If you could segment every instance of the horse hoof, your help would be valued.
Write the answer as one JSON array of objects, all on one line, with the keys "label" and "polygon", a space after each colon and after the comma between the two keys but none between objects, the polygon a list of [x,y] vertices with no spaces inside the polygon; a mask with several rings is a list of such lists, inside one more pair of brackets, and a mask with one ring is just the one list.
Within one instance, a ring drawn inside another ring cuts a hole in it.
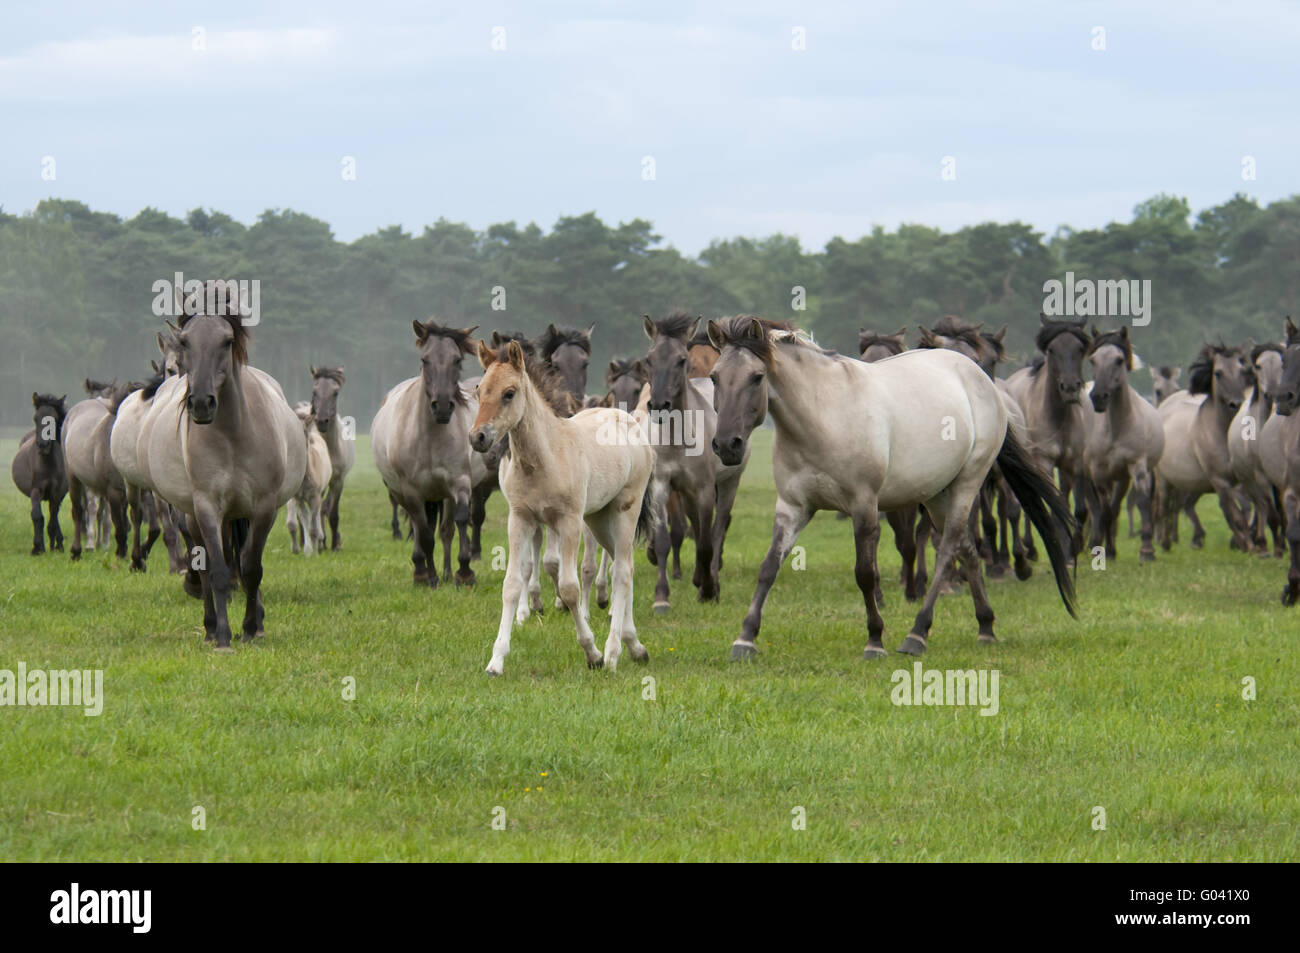
[{"label": "horse hoof", "polygon": [[38,556],[44,554],[44,548],[34,548],[30,551],[30,555],[34,556]]},{"label": "horse hoof", "polygon": [[653,605],[653,610],[656,615],[663,615],[668,613],[671,608],[670,604],[665,602],[661,603],[657,602]]},{"label": "horse hoof", "polygon": [[224,645],[216,645],[213,650],[215,654],[234,654],[235,651],[233,647],[228,644]]},{"label": "horse hoof", "polygon": [[648,650],[645,650],[641,656],[633,655],[633,660],[639,664],[648,664],[650,657]]},{"label": "horse hoof", "polygon": [[70,553],[70,557],[72,561],[79,561],[82,553],[82,551],[74,548]]},{"label": "horse hoof", "polygon": [[607,595],[602,597],[598,595],[596,600],[598,608],[603,609],[607,609],[610,604],[610,600]]},{"label": "horse hoof", "polygon": [[738,641],[733,644],[731,649],[730,660],[734,662],[737,661],[747,661],[754,660],[758,653],[756,647],[750,642]]},{"label": "horse hoof", "polygon": [[499,667],[495,667],[490,664],[485,670],[486,674],[492,677],[499,677],[502,673],[502,669]]},{"label": "horse hoof", "polygon": [[1203,548],[1203,541],[1193,539],[1190,544],[1190,547],[1195,550],[1199,550]]},{"label": "horse hoof", "polygon": [[1282,604],[1289,607],[1294,605],[1296,601],[1296,593],[1293,593],[1289,585],[1284,588],[1281,597]]},{"label": "horse hoof", "polygon": [[874,645],[869,645],[864,649],[863,656],[863,660],[872,660],[888,657],[888,652],[882,645],[878,646]]},{"label": "horse hoof", "polygon": [[476,584],[476,574],[472,571],[467,570],[465,571],[456,573],[455,580],[456,585],[461,586],[472,586]]},{"label": "horse hoof", "polygon": [[999,641],[994,634],[990,633],[980,633],[976,641],[981,644],[995,644]]},{"label": "horse hoof", "polygon": [[587,665],[589,669],[596,669],[603,668],[606,662],[602,656],[593,660],[592,659],[588,659]]},{"label": "horse hoof", "polygon": [[681,580],[682,576],[681,570],[679,568],[672,571],[671,578],[674,580]]},{"label": "horse hoof", "polygon": [[1156,558],[1154,551],[1150,552],[1140,552],[1139,557],[1139,562],[1148,563],[1155,562]]},{"label": "horse hoof", "polygon": [[906,654],[916,656],[920,656],[925,653],[926,643],[924,639],[913,634],[909,634],[897,651],[901,654]]}]

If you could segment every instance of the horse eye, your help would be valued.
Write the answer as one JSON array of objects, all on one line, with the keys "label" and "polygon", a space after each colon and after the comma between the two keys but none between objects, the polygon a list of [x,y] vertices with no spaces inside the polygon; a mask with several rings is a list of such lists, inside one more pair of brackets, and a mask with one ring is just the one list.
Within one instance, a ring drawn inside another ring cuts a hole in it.
[{"label": "horse eye", "polygon": [[503,395],[503,399],[508,402],[508,401],[512,400],[515,395],[515,389],[507,389]]},{"label": "horse eye", "polygon": [[751,376],[751,383],[755,384],[762,383],[764,376],[761,372],[757,372]]}]

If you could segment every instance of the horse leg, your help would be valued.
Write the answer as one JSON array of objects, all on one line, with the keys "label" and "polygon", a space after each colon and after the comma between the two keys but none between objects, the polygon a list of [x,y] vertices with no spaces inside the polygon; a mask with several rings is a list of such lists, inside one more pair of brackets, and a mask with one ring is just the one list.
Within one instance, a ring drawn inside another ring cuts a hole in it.
[{"label": "horse leg", "polygon": [[471,536],[471,560],[481,560],[482,555],[481,546],[481,530],[486,518],[486,500],[490,490],[485,491],[481,488],[474,488],[471,494],[470,510]]},{"label": "horse leg", "polygon": [[1117,539],[1119,527],[1121,509],[1129,495],[1131,478],[1127,470],[1123,470],[1117,480],[1114,489],[1105,503],[1107,523],[1105,537],[1106,554],[1107,558],[1117,558]]},{"label": "horse leg", "polygon": [[502,592],[502,609],[497,636],[494,642],[491,659],[485,671],[490,675],[497,676],[502,675],[504,661],[509,652],[511,632],[517,611],[521,608],[525,579],[523,570],[526,551],[532,546],[536,527],[524,516],[512,508],[508,514],[507,525],[509,551],[506,571]]},{"label": "horse leg", "polygon": [[[204,609],[204,619],[205,643],[216,641],[217,616],[213,592],[207,572],[207,551],[200,545],[191,545],[190,552],[192,556],[189,571],[197,577],[199,590],[196,597],[203,601]],[[202,532],[198,520],[188,515],[184,517],[187,530],[187,541],[202,540]],[[195,562],[202,566],[202,572],[195,568]]]},{"label": "horse leg", "polygon": [[[626,647],[634,660],[641,663],[649,662],[649,652],[638,640],[632,614],[633,584],[633,556],[639,504],[635,491],[625,488],[624,494],[592,521],[591,529],[594,537],[607,552],[612,552],[612,582],[611,625],[605,648],[604,665],[614,672],[622,648]],[[629,504],[626,509],[619,509],[623,503]]]},{"label": "horse leg", "polygon": [[[219,652],[230,652],[231,632],[228,621],[227,608],[231,593],[232,579],[231,569],[226,558],[223,519],[217,508],[203,498],[196,498],[194,502],[197,536],[202,540],[204,561],[206,568],[203,573],[205,610],[205,634],[216,642],[215,650]],[[209,608],[211,609],[212,622],[209,626]]]},{"label": "horse leg", "polygon": [[696,546],[696,557],[697,597],[698,601],[716,601],[718,597],[713,567],[714,559],[713,547],[714,541],[715,510],[717,502],[717,487],[705,486],[697,499],[698,508]]},{"label": "horse leg", "polygon": [[1027,512],[1023,513],[1024,519],[1024,524],[1022,532],[1022,537],[1024,542],[1026,554],[1026,558],[1032,561],[1038,561],[1038,552],[1034,540],[1033,530],[1030,518]]},{"label": "horse leg", "polygon": [[712,600],[720,601],[720,583],[719,579],[726,536],[739,484],[739,478],[731,478],[716,490],[717,504],[714,515],[712,534],[712,542],[713,550],[710,565],[710,577],[713,588]]},{"label": "horse leg", "polygon": [[654,536],[651,547],[655,557],[651,561],[658,571],[653,603],[654,614],[663,614],[670,611],[670,586],[668,580],[668,555],[671,542],[668,521],[666,517],[667,503],[671,488],[662,483],[652,488],[654,504],[659,511],[659,517],[656,521]]},{"label": "horse leg", "polygon": [[120,559],[126,558],[128,553],[127,543],[129,531],[129,527],[126,510],[126,503],[125,484],[120,479],[115,483],[110,483],[106,493],[116,546],[116,556]]},{"label": "horse leg", "polygon": [[246,602],[246,607],[243,625],[243,640],[247,643],[258,637],[264,637],[264,608],[260,594],[260,586],[263,576],[263,555],[266,542],[275,521],[276,512],[273,508],[269,513],[250,518],[249,532],[239,559],[240,574]]},{"label": "horse leg", "polygon": [[1233,548],[1239,548],[1244,552],[1250,553],[1252,546],[1249,534],[1249,528],[1233,496],[1233,487],[1226,479],[1216,478],[1211,481],[1213,488],[1218,495],[1221,509],[1231,531]]},{"label": "horse leg", "polygon": [[[30,494],[31,512],[31,519],[33,524],[34,538],[33,547],[30,554],[34,556],[42,554],[45,550],[44,540],[45,528],[45,521],[42,508],[44,491],[40,486],[34,486]],[[50,510],[53,512],[53,503]],[[51,540],[51,549],[54,544]]]},{"label": "horse leg", "polygon": [[1289,544],[1291,559],[1287,583],[1282,592],[1281,600],[1284,606],[1294,606],[1300,596],[1300,497],[1294,488],[1288,487],[1283,494],[1283,505],[1286,528],[1286,538]]},{"label": "horse leg", "polygon": [[1143,562],[1155,561],[1155,552],[1153,542],[1153,534],[1155,515],[1153,510],[1154,482],[1153,474],[1147,469],[1145,462],[1139,461],[1132,471],[1133,488],[1128,497],[1138,508],[1140,519],[1140,531],[1141,541],[1139,555],[1139,560]]},{"label": "horse leg", "polygon": [[668,498],[667,509],[671,549],[673,561],[671,575],[674,580],[682,579],[680,554],[682,544],[687,534],[687,520],[684,512],[680,495],[676,493],[671,493]]},{"label": "horse leg", "polygon": [[158,501],[151,490],[141,490],[141,501],[149,528],[143,550],[143,557],[146,562],[150,555],[153,546],[161,535],[160,517],[158,511]]},{"label": "horse leg", "polygon": [[1268,496],[1270,504],[1269,515],[1269,523],[1274,537],[1274,554],[1276,558],[1281,558],[1286,554],[1287,548],[1285,533],[1286,522],[1282,515],[1283,507],[1281,498],[1276,488],[1270,485],[1268,489]]},{"label": "horse leg", "polygon": [[530,558],[528,572],[528,605],[531,611],[540,615],[543,611],[540,580],[541,566],[541,555],[544,541],[543,534],[543,526],[536,524],[531,542]]},{"label": "horse leg", "polygon": [[914,534],[914,541],[916,553],[915,588],[919,594],[923,594],[928,587],[926,547],[932,533],[932,525],[928,512],[924,508],[918,507],[917,511],[919,515],[915,525]]},{"label": "horse leg", "polygon": [[285,525],[291,541],[291,553],[295,555],[300,554],[300,541],[298,505],[297,497],[291,497],[286,504],[286,518]]},{"label": "horse leg", "polygon": [[987,479],[981,488],[978,499],[980,524],[982,532],[979,542],[979,556],[990,568],[992,577],[1001,576],[1003,571],[997,561],[997,524],[993,509],[992,482]]},{"label": "horse leg", "polygon": [[[935,500],[933,506],[927,505],[934,526],[941,534],[940,541],[937,551],[934,575],[922,606],[915,619],[911,630],[898,650],[903,654],[920,655],[924,653],[936,603],[946,575],[956,556],[962,549],[961,537],[966,536],[966,544],[969,545],[969,528],[967,518],[953,518],[956,513],[969,514],[969,508],[939,505],[943,500]],[[940,496],[950,496],[954,491],[950,488]],[[970,494],[970,504],[974,504],[974,494]]]},{"label": "horse leg", "polygon": [[404,508],[411,522],[413,537],[413,547],[411,559],[414,567],[413,580],[416,585],[437,588],[439,582],[435,562],[436,529],[440,505],[433,503],[427,504],[415,495],[411,495],[404,502]]},{"label": "horse leg", "polygon": [[732,661],[753,658],[757,653],[755,642],[761,627],[761,617],[766,598],[777,576],[781,566],[793,547],[801,531],[813,517],[813,510],[795,506],[778,496],[774,517],[772,541],[760,567],[756,589],[749,608],[743,621],[741,634],[732,645],[731,656]]},{"label": "horse leg", "polygon": [[[584,653],[589,668],[600,668],[606,663],[603,655],[596,649],[593,634],[582,610],[577,560],[578,547],[581,540],[584,523],[581,517],[568,516],[562,518],[552,527],[548,538],[553,540],[559,552],[558,579],[558,594],[573,618],[578,643]],[[619,642],[615,639],[610,668],[616,668],[618,654],[620,650]]]},{"label": "horse leg", "polygon": [[71,498],[72,514],[74,526],[74,535],[69,557],[74,561],[79,560],[82,554],[82,541],[86,528],[86,491],[84,486],[78,478],[68,473],[69,494]]},{"label": "horse leg", "polygon": [[595,579],[596,583],[596,601],[599,608],[605,609],[610,607],[609,581],[612,575],[612,559],[603,547],[599,553]]},{"label": "horse leg", "polygon": [[87,492],[85,498],[85,529],[84,550],[90,552],[95,550],[100,540],[99,524],[100,506],[98,496],[92,492]]},{"label": "horse leg", "polygon": [[[467,479],[456,491],[454,497],[444,504],[451,510],[458,538],[457,571],[454,577],[455,585],[474,585],[477,577],[470,567],[472,557],[472,546],[469,535],[469,527],[471,516],[471,502],[472,490]],[[450,555],[450,548],[448,544],[446,555]]]},{"label": "horse leg", "polygon": [[581,609],[590,622],[589,608],[591,588],[596,579],[598,572],[598,554],[604,554],[589,527],[584,526],[582,536],[583,552],[580,570],[580,582],[581,588],[580,601]]},{"label": "horse leg", "polygon": [[337,551],[342,548],[341,537],[338,526],[341,495],[343,488],[343,482],[341,477],[331,478],[325,509],[328,519],[331,536],[331,551]]},{"label": "horse leg", "polygon": [[392,516],[390,524],[392,538],[400,541],[403,537],[401,532],[401,528],[399,514],[399,503],[395,494],[390,491],[389,497],[392,508]]},{"label": "horse leg", "polygon": [[[885,514],[894,536],[895,546],[900,556],[902,564],[903,587],[906,601],[913,601],[917,598],[915,572],[916,544],[911,530],[915,511],[913,507],[907,507],[900,510],[891,511]],[[883,602],[877,597],[877,605],[882,606]],[[877,566],[877,579],[879,574]]]},{"label": "horse leg", "polygon": [[556,592],[554,604],[557,609],[566,609],[565,604],[559,593],[559,572],[562,558],[558,550],[558,543],[553,537],[553,533],[547,533],[545,540],[545,544],[542,554],[541,565],[551,579]]},{"label": "horse leg", "polygon": [[994,578],[1001,578],[1012,568],[1011,549],[1009,540],[1008,509],[1007,497],[1001,476],[996,470],[991,471],[992,491],[995,497],[998,540],[993,569],[990,575]]},{"label": "horse leg", "polygon": [[1136,501],[1132,495],[1126,497],[1125,501],[1128,523],[1128,537],[1131,539],[1137,535],[1135,528],[1134,512],[1137,507]]},{"label": "horse leg", "polygon": [[1182,509],[1187,516],[1193,527],[1193,534],[1190,544],[1192,549],[1199,549],[1203,547],[1206,534],[1196,511],[1196,502],[1200,499],[1201,493],[1188,493],[1183,496]]},{"label": "horse leg", "polygon": [[881,581],[877,563],[877,553],[880,534],[879,514],[876,502],[873,498],[861,509],[852,514],[856,556],[855,561],[855,578],[864,599],[867,617],[868,641],[863,654],[864,660],[887,656],[882,640],[884,624],[877,602],[876,593]]},{"label": "horse leg", "polygon": [[49,520],[47,524],[47,532],[51,551],[63,551],[64,536],[59,519],[59,510],[62,503],[62,497],[51,492],[48,503],[49,509]]},{"label": "horse leg", "polygon": [[126,499],[133,538],[132,545],[130,571],[145,571],[147,567],[141,542],[141,528],[143,521],[143,514],[140,488],[132,485],[126,487]]},{"label": "horse leg", "polygon": [[958,548],[957,559],[964,569],[974,606],[978,629],[977,642],[985,644],[997,643],[997,639],[993,631],[995,616],[987,596],[982,573],[982,561],[970,536],[957,539]]},{"label": "horse leg", "polygon": [[[540,585],[537,581],[537,562],[540,543],[530,536],[514,558],[519,564],[520,579],[524,581],[520,585],[526,588],[530,585]],[[526,622],[533,610],[529,605],[535,600],[531,591],[526,598],[519,599],[516,605],[515,624],[521,625]],[[536,597],[536,613],[542,614],[539,591]],[[535,531],[540,534],[540,527]]]}]

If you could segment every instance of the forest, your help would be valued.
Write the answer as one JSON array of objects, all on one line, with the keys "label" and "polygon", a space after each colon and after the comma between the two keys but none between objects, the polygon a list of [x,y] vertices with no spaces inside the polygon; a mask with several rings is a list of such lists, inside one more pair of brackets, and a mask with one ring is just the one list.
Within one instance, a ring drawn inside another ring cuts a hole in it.
[{"label": "forest", "polygon": [[[419,371],[410,321],[433,317],[446,324],[537,333],[549,323],[595,328],[589,392],[603,392],[603,368],[610,358],[645,352],[641,316],[682,308],[710,317],[747,312],[797,322],[825,346],[853,354],[858,328],[909,329],[948,313],[1008,330],[1009,372],[1029,358],[1047,281],[1072,273],[1096,280],[1150,280],[1151,323],[1131,330],[1137,353],[1149,364],[1187,364],[1202,341],[1278,340],[1285,315],[1300,313],[1300,195],[1263,206],[1240,192],[1223,204],[1194,213],[1186,199],[1161,193],[1137,205],[1130,221],[1079,232],[1062,225],[1049,237],[1020,222],[980,224],[949,232],[912,223],[851,239],[835,238],[816,251],[787,235],[717,239],[695,257],[678,252],[644,219],[608,225],[593,212],[561,218],[549,229],[510,222],[477,229],[441,219],[415,234],[393,225],[345,244],[326,222],[290,209],[268,209],[249,225],[217,210],[194,209],[183,220],[149,207],[127,220],[76,201],[49,199],[23,215],[0,210],[0,423],[7,428],[29,426],[33,390],[81,398],[83,377],[124,380],[146,378],[162,319],[153,314],[154,284],[179,272],[189,278],[225,277],[260,282],[260,322],[253,332],[252,361],[279,379],[291,400],[307,397],[309,364],[346,365],[345,411],[365,430],[386,389]],[[1114,326],[1123,318],[1098,318],[1098,327]]]}]

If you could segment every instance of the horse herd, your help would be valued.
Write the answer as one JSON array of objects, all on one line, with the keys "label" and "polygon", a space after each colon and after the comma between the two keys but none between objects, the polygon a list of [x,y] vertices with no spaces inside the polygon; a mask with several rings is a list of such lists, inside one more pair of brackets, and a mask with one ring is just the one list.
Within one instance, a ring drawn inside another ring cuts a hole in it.
[{"label": "horse herd", "polygon": [[[701,601],[718,600],[725,539],[754,430],[770,419],[776,500],[772,540],[731,658],[753,657],[765,600],[799,533],[818,510],[834,510],[853,523],[855,572],[867,612],[866,658],[886,655],[877,554],[882,513],[893,528],[905,597],[922,603],[899,652],[924,653],[938,595],[963,583],[969,587],[981,642],[996,642],[984,575],[1030,577],[1040,539],[1066,609],[1074,615],[1073,566],[1090,525],[1089,549],[1113,558],[1123,502],[1138,512],[1141,560],[1176,541],[1179,511],[1192,519],[1194,547],[1205,538],[1193,505],[1206,491],[1217,493],[1236,548],[1267,553],[1266,529],[1281,555],[1283,529],[1293,554],[1284,603],[1300,596],[1300,415],[1292,415],[1300,390],[1300,332],[1286,319],[1286,345],[1204,346],[1190,367],[1188,390],[1177,390],[1178,368],[1156,371],[1156,398],[1148,402],[1127,381],[1138,362],[1126,331],[1089,332],[1082,323],[1042,318],[1032,365],[999,380],[1004,336],[948,315],[922,331],[918,346],[908,350],[904,333],[861,332],[859,359],[823,349],[791,323],[740,316],[709,321],[678,312],[645,323],[647,354],[609,363],[603,396],[586,395],[592,331],[550,327],[538,338],[413,321],[420,372],[389,389],[371,425],[371,451],[390,498],[394,538],[409,522],[414,582],[474,584],[487,500],[499,488],[508,504],[508,555],[500,621],[487,672],[501,675],[513,627],[542,610],[542,569],[553,581],[557,605],[569,611],[588,666],[615,669],[624,647],[637,662],[649,659],[633,624],[633,557],[639,537],[657,571],[653,610],[669,612],[684,538],[696,541],[692,585]],[[312,401],[291,407],[277,381],[248,363],[249,333],[233,283],[208,281],[198,293],[175,292],[177,321],[158,334],[150,378],[120,386],[86,381],[88,398],[67,409],[65,397],[33,394],[35,428],[23,437],[12,467],[14,482],[31,502],[35,554],[64,547],[58,512],[64,495],[72,496],[74,559],[111,529],[118,556],[141,572],[159,534],[187,592],[203,600],[205,637],[219,652],[232,650],[227,605],[236,580],[245,593],[244,641],[263,636],[262,551],[282,506],[294,553],[341,547],[338,505],[355,450],[338,408],[344,368],[312,366]],[[603,652],[595,644],[590,603],[592,587],[611,621]],[[462,376],[467,356],[482,366],[482,376]],[[936,547],[932,575],[924,552]]]}]

